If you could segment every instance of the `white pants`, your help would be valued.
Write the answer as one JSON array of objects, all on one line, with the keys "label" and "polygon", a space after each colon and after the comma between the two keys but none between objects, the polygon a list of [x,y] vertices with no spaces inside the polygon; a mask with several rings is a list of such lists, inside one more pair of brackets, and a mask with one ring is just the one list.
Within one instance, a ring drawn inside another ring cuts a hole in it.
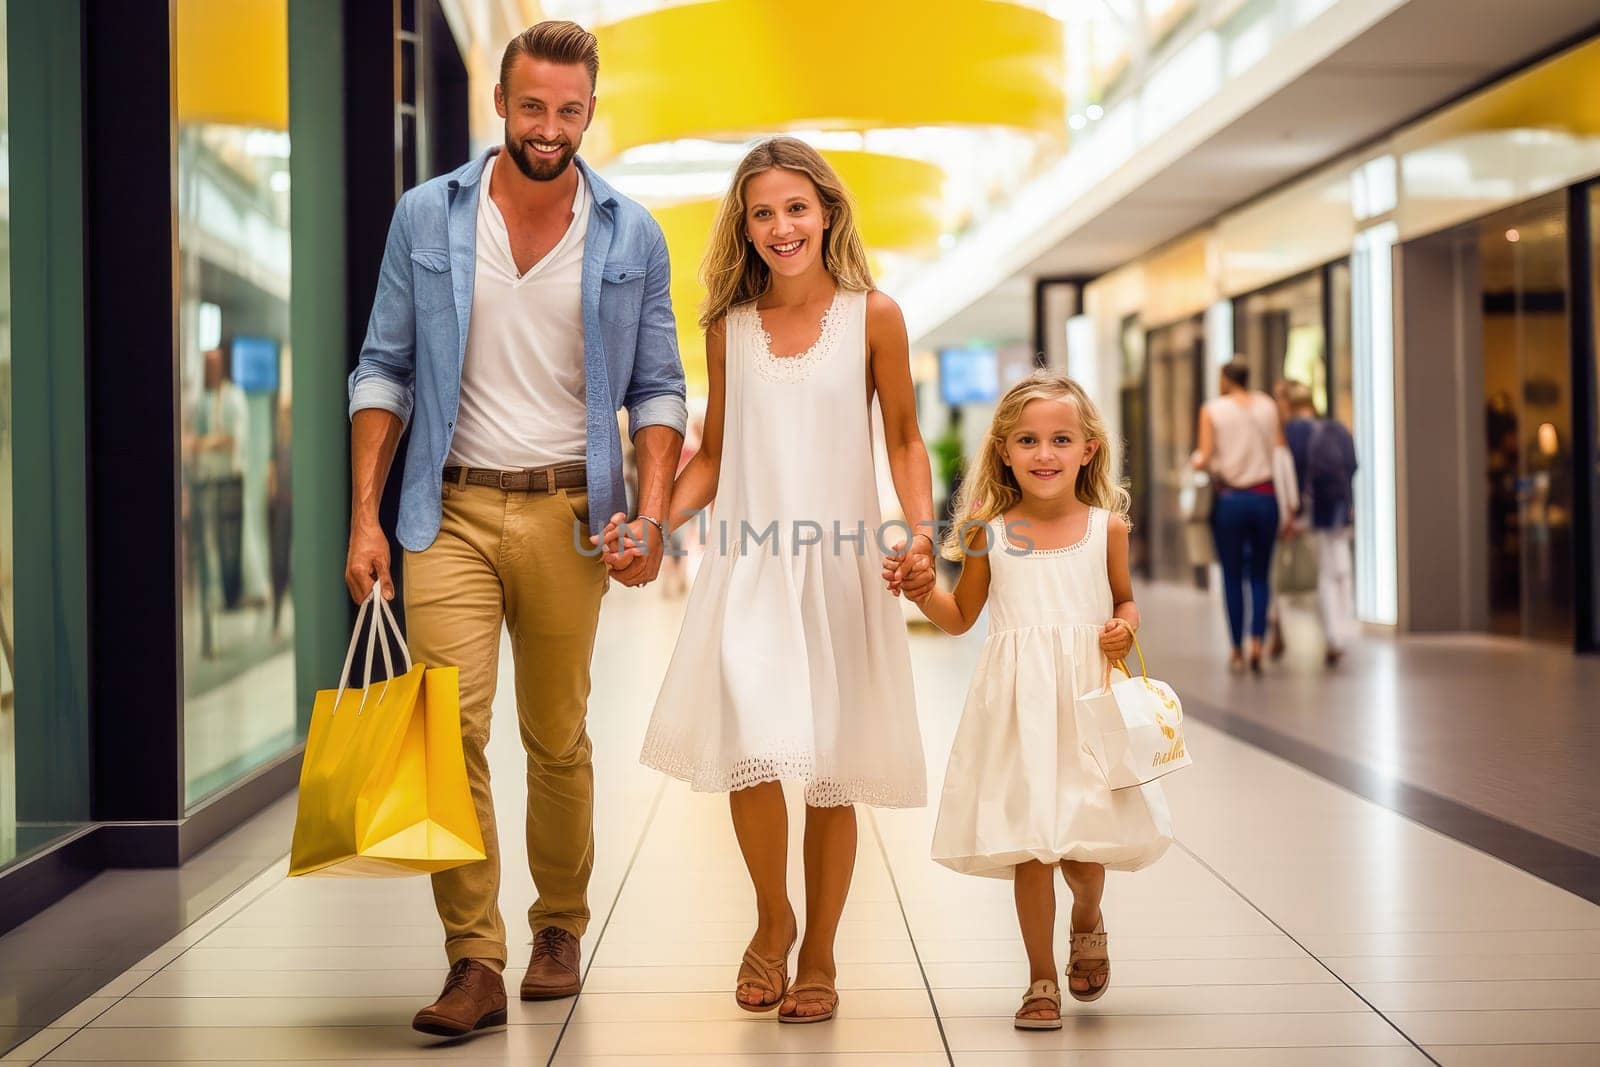
[{"label": "white pants", "polygon": [[1352,551],[1353,528],[1312,531],[1318,567],[1318,604],[1329,651],[1342,652],[1353,642],[1356,630]]}]

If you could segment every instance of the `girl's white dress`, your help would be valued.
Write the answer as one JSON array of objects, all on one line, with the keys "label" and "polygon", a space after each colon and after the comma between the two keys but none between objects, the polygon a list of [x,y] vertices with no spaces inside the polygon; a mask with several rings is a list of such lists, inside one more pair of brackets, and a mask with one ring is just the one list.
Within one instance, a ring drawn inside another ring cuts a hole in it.
[{"label": "girl's white dress", "polygon": [[1109,512],[1094,508],[1083,540],[1066,548],[1026,552],[1008,542],[1002,517],[989,526],[990,628],[969,693],[948,764],[931,854],[936,861],[962,873],[1009,878],[1016,864],[1032,859],[1050,864],[1063,859],[1099,863],[1116,870],[1136,870],[1158,860],[1172,841],[1171,819],[1160,783],[1112,792],[1083,739],[1092,722],[1080,712],[1078,698],[1103,685],[1107,663],[1099,648],[1099,633],[1113,611],[1106,556]]},{"label": "girl's white dress", "polygon": [[[806,804],[911,807],[926,804],[926,770],[916,716],[908,642],[902,612],[881,578],[880,520],[866,387],[866,293],[840,291],[825,315],[816,345],[797,357],[775,357],[753,302],[731,310],[726,319],[726,394],[722,461],[715,509],[706,528],[706,553],[688,600],[682,630],[656,703],[640,757],[645,765],[686,781],[697,791],[731,791],[778,779],[803,779]],[[907,535],[894,526],[885,536],[890,545]]]}]

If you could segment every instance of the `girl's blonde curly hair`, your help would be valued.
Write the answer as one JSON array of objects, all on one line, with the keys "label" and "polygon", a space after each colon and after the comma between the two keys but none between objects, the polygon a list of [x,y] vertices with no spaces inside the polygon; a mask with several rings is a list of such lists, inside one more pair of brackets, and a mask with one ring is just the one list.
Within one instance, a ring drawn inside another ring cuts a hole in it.
[{"label": "girl's blonde curly hair", "polygon": [[965,557],[971,527],[987,525],[1021,501],[1021,491],[1012,470],[1003,462],[1002,447],[1019,422],[1025,407],[1032,400],[1056,400],[1074,403],[1086,439],[1100,443],[1091,461],[1080,469],[1074,488],[1079,501],[1105,509],[1127,520],[1131,499],[1128,489],[1113,474],[1115,458],[1100,410],[1079,383],[1065,375],[1040,369],[1012,386],[998,403],[988,433],[963,482],[954,507],[955,525],[947,535],[941,550],[943,557],[954,560]]}]

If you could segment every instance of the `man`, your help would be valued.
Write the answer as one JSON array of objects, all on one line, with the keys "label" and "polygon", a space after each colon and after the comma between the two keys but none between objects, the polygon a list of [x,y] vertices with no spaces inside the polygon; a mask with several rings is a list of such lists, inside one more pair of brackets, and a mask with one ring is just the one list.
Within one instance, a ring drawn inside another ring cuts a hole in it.
[{"label": "man", "polygon": [[1355,635],[1355,611],[1351,544],[1353,531],[1353,477],[1358,465],[1351,433],[1334,419],[1318,417],[1310,388],[1302,382],[1290,382],[1286,388],[1291,417],[1284,434],[1294,459],[1300,494],[1300,509],[1293,530],[1301,534],[1308,523],[1317,560],[1319,609],[1325,634],[1325,665],[1336,667]]},{"label": "man", "polygon": [[406,193],[395,209],[366,340],[350,385],[354,498],[346,580],[353,598],[364,598],[377,580],[392,599],[387,543],[377,521],[379,499],[402,429],[411,420],[397,533],[405,552],[405,601],[411,651],[423,663],[459,666],[462,727],[469,779],[488,858],[432,877],[451,970],[438,1001],[418,1012],[413,1025],[422,1032],[453,1036],[505,1022],[507,934],[497,903],[500,865],[486,757],[502,622],[512,637],[520,734],[527,754],[527,851],[538,898],[529,913],[534,951],[520,992],[524,1000],[567,997],[579,989],[579,942],[591,915],[585,895],[593,861],[591,750],[585,726],[591,652],[609,564],[589,549],[589,535],[626,508],[617,410],[626,406],[641,479],[636,527],[647,540],[609,573],[626,586],[653,580],[661,560],[660,522],[664,521],[687,414],[670,302],[668,256],[660,228],[643,208],[616,193],[575,155],[595,112],[596,38],[571,22],[543,22],[511,40],[504,55],[494,103],[505,124],[505,147]]}]

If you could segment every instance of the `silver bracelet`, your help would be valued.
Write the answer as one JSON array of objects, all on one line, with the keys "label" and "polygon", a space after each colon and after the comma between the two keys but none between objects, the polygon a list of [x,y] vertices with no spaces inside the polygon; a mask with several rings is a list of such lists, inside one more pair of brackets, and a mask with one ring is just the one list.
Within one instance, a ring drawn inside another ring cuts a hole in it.
[{"label": "silver bracelet", "polygon": [[644,515],[638,515],[639,520],[649,523],[657,529],[661,542],[665,545],[666,537],[666,532],[662,523],[658,520],[652,517]]}]

